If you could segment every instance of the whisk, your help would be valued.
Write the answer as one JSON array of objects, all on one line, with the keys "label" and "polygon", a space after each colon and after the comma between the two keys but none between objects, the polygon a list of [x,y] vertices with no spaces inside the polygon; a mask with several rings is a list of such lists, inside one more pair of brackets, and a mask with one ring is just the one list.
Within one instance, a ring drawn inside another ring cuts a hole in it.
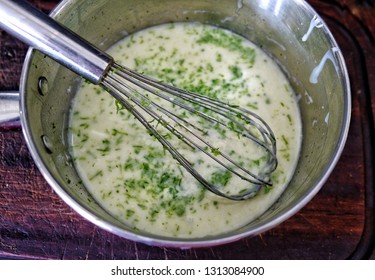
[{"label": "whisk", "polygon": [[[269,125],[260,117],[247,109],[196,93],[183,90],[169,83],[161,81],[136,72],[115,62],[113,58],[95,47],[45,14],[21,0],[0,0],[0,26],[11,34],[65,66],[92,83],[101,86],[115,98],[121,109],[127,109],[140,121],[152,136],[156,138],[171,155],[181,165],[207,189],[217,195],[233,200],[243,200],[255,196],[263,186],[272,186],[271,174],[277,168],[276,139]],[[236,146],[253,145],[257,160],[230,147]],[[218,141],[213,140],[211,127],[226,137],[218,137]],[[207,165],[213,171],[205,176]],[[224,183],[214,178],[225,178]],[[205,164],[197,164],[193,158],[200,162]]]}]

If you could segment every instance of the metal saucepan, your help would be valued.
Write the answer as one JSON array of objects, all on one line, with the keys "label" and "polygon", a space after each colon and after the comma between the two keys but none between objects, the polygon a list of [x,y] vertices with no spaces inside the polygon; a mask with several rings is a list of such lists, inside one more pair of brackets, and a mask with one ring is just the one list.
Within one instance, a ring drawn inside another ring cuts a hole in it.
[{"label": "metal saucepan", "polygon": [[278,201],[263,215],[255,221],[239,229],[220,235],[194,239],[182,239],[156,236],[151,233],[135,231],[116,220],[101,208],[82,185],[74,167],[69,153],[67,140],[69,109],[80,79],[72,72],[37,51],[30,49],[25,61],[20,84],[20,98],[12,92],[2,96],[0,103],[2,121],[15,118],[14,111],[18,112],[17,106],[9,107],[20,99],[20,118],[25,138],[31,153],[38,167],[45,178],[59,196],[78,213],[95,224],[122,237],[152,245],[186,248],[211,246],[231,242],[245,237],[257,235],[277,225],[293,215],[311,200],[325,182],[338,160],[346,141],[351,111],[351,102],[348,76],[342,54],[326,25],[311,7],[303,1],[259,0],[246,1],[236,0],[97,0],[64,0],[53,10],[51,16],[100,48],[104,50],[128,34],[152,25],[170,22],[200,22],[215,25],[229,29],[249,39],[261,47],[276,60],[289,77],[292,86],[298,95],[303,127],[303,141],[300,157],[296,171],[287,189]]}]

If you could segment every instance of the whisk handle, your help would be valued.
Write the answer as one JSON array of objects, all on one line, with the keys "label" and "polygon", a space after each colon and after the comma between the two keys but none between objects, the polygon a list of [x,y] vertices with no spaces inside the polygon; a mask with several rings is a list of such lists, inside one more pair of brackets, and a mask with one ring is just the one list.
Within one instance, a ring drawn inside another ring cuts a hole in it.
[{"label": "whisk handle", "polygon": [[32,6],[23,0],[0,0],[0,27],[25,43],[44,53],[50,57],[83,77],[93,83],[99,84],[113,60],[110,56],[100,50],[47,15]]}]

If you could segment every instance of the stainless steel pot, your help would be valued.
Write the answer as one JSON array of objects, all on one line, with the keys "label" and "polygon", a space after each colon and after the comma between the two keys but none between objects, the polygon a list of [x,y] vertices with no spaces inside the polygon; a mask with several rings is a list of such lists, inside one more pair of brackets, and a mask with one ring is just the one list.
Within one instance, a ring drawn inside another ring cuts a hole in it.
[{"label": "stainless steel pot", "polygon": [[[350,91],[348,77],[343,57],[327,26],[311,7],[303,1],[261,0],[242,1],[238,0],[95,0],[64,0],[56,7],[51,16],[99,47],[104,50],[125,36],[143,28],[161,23],[195,21],[215,25],[229,29],[249,39],[261,47],[278,62],[290,79],[291,84],[298,95],[303,125],[303,140],[301,154],[296,171],[287,189],[278,201],[263,215],[255,221],[241,228],[225,234],[194,239],[182,239],[158,236],[151,233],[135,231],[116,220],[101,208],[82,185],[72,163],[67,141],[69,109],[80,79],[73,73],[37,51],[30,49],[25,60],[20,86],[20,117],[25,137],[31,153],[42,174],[58,195],[82,216],[99,226],[122,237],[152,245],[187,248],[210,246],[231,242],[249,236],[254,236],[279,224],[297,212],[319,191],[337,162],[345,143],[349,125],[351,106]],[[8,95],[8,99],[2,98],[2,103],[14,102],[14,94]],[[0,107],[3,116],[9,106]]]}]

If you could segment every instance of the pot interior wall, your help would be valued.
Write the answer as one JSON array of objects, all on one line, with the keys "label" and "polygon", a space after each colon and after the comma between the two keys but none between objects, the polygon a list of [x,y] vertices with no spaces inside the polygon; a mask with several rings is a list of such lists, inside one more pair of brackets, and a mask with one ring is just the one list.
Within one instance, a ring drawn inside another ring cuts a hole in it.
[{"label": "pot interior wall", "polygon": [[[248,232],[258,226],[262,226],[296,206],[310,194],[317,191],[317,185],[331,165],[343,133],[345,100],[345,87],[343,74],[336,69],[341,66],[327,60],[316,84],[310,82],[310,77],[314,68],[320,63],[327,52],[332,51],[333,56],[337,55],[332,48],[331,42],[327,38],[325,27],[314,29],[306,42],[302,40],[313,19],[310,10],[303,9],[295,10],[299,6],[291,1],[232,1],[196,0],[183,1],[125,0],[97,1],[65,1],[53,13],[55,18],[100,48],[104,50],[125,36],[140,29],[160,23],[187,21],[207,23],[227,28],[249,39],[261,47],[278,62],[290,79],[291,84],[298,96],[303,124],[303,144],[300,158],[295,175],[287,190],[276,204],[261,219],[240,229],[238,233]],[[47,175],[47,180],[63,198],[73,197],[76,204],[94,213],[101,219],[111,222],[119,227],[126,228],[102,210],[82,186],[73,166],[69,152],[67,140],[69,111],[71,101],[75,94],[80,79],[74,74],[38,52],[34,52],[28,62],[23,90],[24,113],[28,122],[26,128],[40,160],[45,164],[39,166]]]}]

